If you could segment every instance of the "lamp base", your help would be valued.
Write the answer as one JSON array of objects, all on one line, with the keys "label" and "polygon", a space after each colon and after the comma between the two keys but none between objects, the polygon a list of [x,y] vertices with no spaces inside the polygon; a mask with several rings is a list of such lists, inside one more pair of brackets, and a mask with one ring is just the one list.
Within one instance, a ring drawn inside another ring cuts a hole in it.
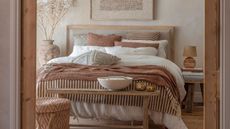
[{"label": "lamp base", "polygon": [[184,67],[187,68],[195,68],[196,64],[196,60],[192,57],[186,57],[184,60]]}]

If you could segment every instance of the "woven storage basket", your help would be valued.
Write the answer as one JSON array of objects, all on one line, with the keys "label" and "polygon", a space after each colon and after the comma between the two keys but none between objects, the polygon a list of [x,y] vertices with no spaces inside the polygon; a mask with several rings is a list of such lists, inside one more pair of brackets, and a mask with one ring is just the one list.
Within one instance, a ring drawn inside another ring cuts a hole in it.
[{"label": "woven storage basket", "polygon": [[56,98],[40,98],[36,100],[36,123],[37,129],[69,129],[69,125],[70,109],[70,102],[68,99]]}]

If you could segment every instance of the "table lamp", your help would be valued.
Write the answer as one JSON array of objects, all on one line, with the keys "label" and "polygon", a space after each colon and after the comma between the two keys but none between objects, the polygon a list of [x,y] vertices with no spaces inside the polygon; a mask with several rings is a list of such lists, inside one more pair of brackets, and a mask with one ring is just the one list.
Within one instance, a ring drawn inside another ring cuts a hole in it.
[{"label": "table lamp", "polygon": [[185,57],[184,62],[184,67],[187,68],[195,68],[196,64],[196,60],[193,58],[197,56],[197,53],[196,46],[188,46],[184,48],[184,51],[183,56]]}]

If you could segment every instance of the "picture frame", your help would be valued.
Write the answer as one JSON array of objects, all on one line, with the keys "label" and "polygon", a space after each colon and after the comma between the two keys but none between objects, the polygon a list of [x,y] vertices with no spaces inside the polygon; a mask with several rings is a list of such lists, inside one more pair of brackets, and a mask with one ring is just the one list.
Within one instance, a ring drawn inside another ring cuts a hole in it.
[{"label": "picture frame", "polygon": [[136,20],[143,21],[150,20],[148,21],[154,20],[154,0],[91,0],[91,15],[90,13],[91,20],[99,20],[103,21],[108,20],[118,20],[122,21],[127,20]]}]

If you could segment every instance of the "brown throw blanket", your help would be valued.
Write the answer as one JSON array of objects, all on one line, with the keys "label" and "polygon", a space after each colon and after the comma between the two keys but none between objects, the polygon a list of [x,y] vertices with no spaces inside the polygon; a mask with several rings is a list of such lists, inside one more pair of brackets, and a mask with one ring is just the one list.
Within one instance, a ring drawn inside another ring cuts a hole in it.
[{"label": "brown throw blanket", "polygon": [[[67,81],[72,81],[76,80],[85,81],[96,82],[98,77],[113,76],[126,76],[133,77],[135,82],[140,80],[145,81],[149,83],[157,85],[158,87],[162,92],[160,97],[156,97],[152,99],[153,103],[150,103],[150,109],[155,110],[160,112],[164,112],[176,115],[180,115],[180,107],[179,109],[180,103],[179,92],[177,87],[176,82],[172,74],[162,67],[152,65],[138,66],[119,66],[115,65],[111,66],[89,66],[77,64],[51,64],[43,66],[38,75],[37,85],[38,91],[41,86],[44,91],[44,85],[47,89],[47,86],[60,84],[59,88],[68,88],[60,85],[66,85]],[[98,100],[93,102],[99,103],[110,104],[117,104],[131,106],[141,106],[142,101],[138,104],[135,104],[135,97],[133,99],[134,104],[129,102],[125,103],[126,102],[119,103],[113,102],[115,103],[106,103],[106,100],[100,101]],[[82,99],[82,95],[78,99],[75,95],[75,100],[87,102],[92,102],[92,100]],[[65,80],[65,83],[61,82],[58,82],[58,80]],[[43,95],[37,95],[40,97],[45,97],[44,92]],[[88,95],[84,97],[89,98]],[[50,85],[49,82],[53,82]],[[169,100],[163,100],[167,98]],[[163,107],[167,105],[169,107]],[[95,84],[90,83],[94,86]],[[133,90],[135,88],[130,88]],[[137,98],[136,99],[142,100]],[[83,87],[86,88],[88,87]]]}]

